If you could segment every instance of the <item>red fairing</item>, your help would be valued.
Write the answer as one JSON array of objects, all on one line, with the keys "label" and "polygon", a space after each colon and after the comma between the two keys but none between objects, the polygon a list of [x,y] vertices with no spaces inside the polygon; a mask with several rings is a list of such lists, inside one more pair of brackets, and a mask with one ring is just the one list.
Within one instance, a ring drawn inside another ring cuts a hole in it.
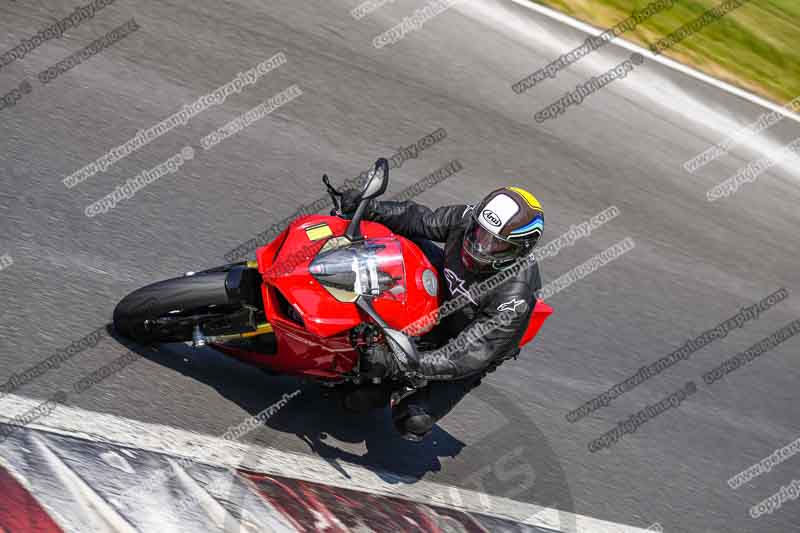
[{"label": "red fairing", "polygon": [[[244,357],[242,353],[235,356],[287,373],[300,373],[333,378],[352,369],[358,357],[349,340],[350,329],[370,320],[354,303],[338,301],[309,273],[310,264],[328,239],[311,240],[315,229],[327,224],[332,236],[342,236],[345,232],[349,221],[337,217],[312,215],[296,219],[275,241],[257,251],[257,258],[264,281],[262,289],[267,319],[273,327],[278,345],[278,355]],[[394,234],[381,224],[365,221],[360,225],[365,239],[388,238],[399,242],[405,270],[406,294],[401,298],[379,296],[373,299],[374,308],[392,328],[402,329],[424,316],[431,317],[426,323],[434,324],[439,304],[438,296],[430,296],[423,285],[423,272],[427,270],[436,271],[418,247],[408,240]],[[302,320],[302,325],[288,315],[286,310],[287,303]]]},{"label": "red fairing", "polygon": [[[348,330],[363,322],[366,318],[353,303],[339,302],[309,273],[309,265],[327,240],[310,241],[306,230],[324,223],[328,225],[334,236],[339,236],[345,233],[349,221],[336,217],[311,215],[298,219],[286,229],[287,237],[274,262],[261,270],[266,284],[280,292],[302,317],[308,331],[322,337],[329,337]],[[361,224],[363,236],[367,239],[386,237],[396,239],[400,242],[406,270],[407,296],[401,300],[379,297],[374,300],[375,309],[391,327],[401,330],[424,315],[431,313],[434,317],[438,306],[438,297],[430,296],[425,290],[422,279],[424,270],[436,271],[418,247],[408,240],[393,233],[381,224],[366,221]],[[269,246],[259,251],[259,265],[265,264],[271,250]]]},{"label": "red fairing", "polygon": [[257,249],[256,256],[259,265],[259,269],[262,274],[264,270],[272,265],[276,257],[277,252],[283,244],[288,234],[288,228],[287,228],[266,245]]},{"label": "red fairing", "polygon": [[545,320],[554,310],[540,298],[535,305],[528,326],[519,343],[520,348],[529,342],[535,337]]}]

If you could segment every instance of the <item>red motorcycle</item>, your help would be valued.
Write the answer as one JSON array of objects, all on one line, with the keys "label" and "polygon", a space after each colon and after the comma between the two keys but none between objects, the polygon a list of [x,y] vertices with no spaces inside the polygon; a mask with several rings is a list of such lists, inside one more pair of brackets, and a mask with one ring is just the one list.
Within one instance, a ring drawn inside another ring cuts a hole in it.
[{"label": "red motorcycle", "polygon": [[[299,217],[271,242],[256,251],[256,261],[235,263],[152,284],[127,295],[114,310],[114,326],[123,336],[145,344],[192,341],[194,347],[206,345],[272,373],[304,376],[330,386],[344,384],[355,386],[379,383],[371,357],[378,350],[385,350],[407,366],[416,360],[416,346],[410,335],[418,336],[429,330],[436,321],[439,304],[439,275],[417,245],[378,223],[362,220],[367,201],[383,194],[388,186],[388,160],[379,158],[361,190],[361,201],[351,220],[341,216],[341,193],[331,186],[326,174],[323,179],[334,204],[331,216],[313,215]],[[538,301],[520,345],[530,342],[552,310],[543,301]],[[397,389],[411,390],[425,384],[408,376],[397,381]]]}]

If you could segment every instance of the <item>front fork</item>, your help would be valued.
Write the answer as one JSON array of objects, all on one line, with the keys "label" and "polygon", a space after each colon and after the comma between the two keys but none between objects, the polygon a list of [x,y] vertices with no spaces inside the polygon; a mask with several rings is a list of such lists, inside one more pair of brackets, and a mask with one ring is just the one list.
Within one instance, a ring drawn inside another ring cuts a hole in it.
[{"label": "front fork", "polygon": [[254,330],[241,333],[221,335],[211,336],[206,336],[203,332],[199,324],[195,326],[193,333],[193,347],[199,347],[204,346],[209,343],[217,343],[229,341],[246,339],[261,335],[272,333],[273,329],[270,323],[264,322],[256,325]]},{"label": "front fork", "polygon": [[[212,343],[245,339],[274,332],[271,324],[265,321],[257,321],[257,315],[260,309],[263,313],[264,307],[260,288],[261,280],[257,261],[244,261],[225,265],[198,273],[217,272],[226,272],[225,289],[229,299],[233,302],[241,303],[243,309],[233,318],[236,328],[241,330],[234,333],[208,334],[199,323],[194,326],[192,336],[192,343],[194,347],[200,347]],[[197,272],[187,272],[184,276],[194,276]]]}]

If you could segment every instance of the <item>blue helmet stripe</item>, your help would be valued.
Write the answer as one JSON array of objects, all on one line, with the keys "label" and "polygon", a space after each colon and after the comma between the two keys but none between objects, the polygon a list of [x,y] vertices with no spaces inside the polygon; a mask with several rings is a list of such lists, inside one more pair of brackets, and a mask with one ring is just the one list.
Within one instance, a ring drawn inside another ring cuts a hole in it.
[{"label": "blue helmet stripe", "polygon": [[543,218],[540,214],[536,214],[538,215],[528,224],[511,232],[509,236],[514,236],[530,232],[536,229],[543,231]]}]

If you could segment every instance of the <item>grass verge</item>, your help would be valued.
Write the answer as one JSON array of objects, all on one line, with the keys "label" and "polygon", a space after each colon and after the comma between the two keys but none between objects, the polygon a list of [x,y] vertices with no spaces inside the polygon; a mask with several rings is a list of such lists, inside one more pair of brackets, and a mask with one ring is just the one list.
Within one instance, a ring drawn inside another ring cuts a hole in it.
[{"label": "grass verge", "polygon": [[[800,96],[800,0],[752,0],[666,51],[664,55],[693,67],[705,73],[782,104]],[[678,0],[673,7],[660,12],[619,37],[647,47],[700,16],[707,10],[721,4],[723,0]],[[556,9],[599,28],[608,29],[650,4],[652,0],[533,0],[538,3]]]}]

